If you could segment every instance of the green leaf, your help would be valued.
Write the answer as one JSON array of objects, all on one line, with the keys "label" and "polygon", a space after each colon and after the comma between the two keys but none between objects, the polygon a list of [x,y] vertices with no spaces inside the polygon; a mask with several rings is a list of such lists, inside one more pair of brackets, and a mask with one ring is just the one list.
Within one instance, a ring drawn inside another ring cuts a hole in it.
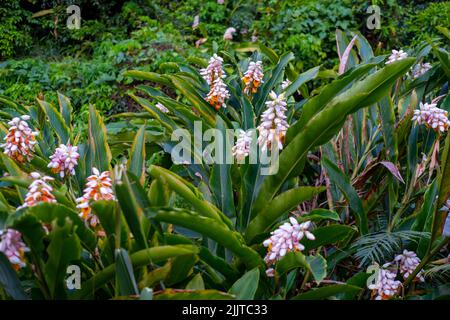
[{"label": "green leaf", "polygon": [[202,277],[200,273],[198,273],[190,280],[185,289],[190,290],[204,290],[205,288],[204,282]]},{"label": "green leaf", "polygon": [[310,212],[297,218],[299,222],[307,221],[311,221],[318,222],[323,220],[327,220],[340,221],[340,218],[338,214],[334,211],[329,210],[325,209],[319,209],[321,208],[317,209],[314,209]]},{"label": "green leaf", "polygon": [[325,190],[323,187],[297,187],[299,188],[291,189],[281,194],[266,204],[265,209],[258,213],[254,219],[250,222],[245,235],[247,240],[251,240],[257,235],[265,231],[278,219],[282,217],[284,213],[285,213],[302,202],[311,199],[316,195]]},{"label": "green leaf", "polygon": [[383,134],[383,138],[385,143],[386,153],[387,159],[395,164],[397,163],[398,153],[398,149],[397,136],[395,133],[395,113],[393,101],[389,95],[380,100],[379,106],[379,110],[381,122],[381,126]]},{"label": "green leaf", "polygon": [[344,284],[336,284],[338,285],[333,285],[322,287],[317,289],[313,289],[305,293],[300,294],[294,297],[293,300],[322,300],[336,295],[342,293],[347,293],[351,294],[355,297],[362,289],[362,288],[355,286]]},{"label": "green leaf", "polygon": [[206,290],[189,290],[171,289],[167,289],[153,295],[153,300],[230,300],[234,298],[233,296],[226,293],[215,290],[210,289]]},{"label": "green leaf", "polygon": [[356,191],[351,184],[348,177],[333,163],[324,156],[322,159],[322,164],[325,168],[330,179],[342,192],[349,203],[350,209],[355,213],[355,217],[360,231],[363,235],[368,233],[368,226],[367,215],[363,207],[363,204]]},{"label": "green leaf", "polygon": [[258,268],[254,268],[244,274],[241,278],[236,281],[230,289],[228,293],[235,295],[237,300],[253,300],[258,287],[259,282],[260,272]]},{"label": "green leaf", "polygon": [[15,300],[27,300],[28,298],[24,291],[18,278],[16,272],[15,272],[6,256],[0,251],[0,285],[10,297]]},{"label": "green leaf", "polygon": [[312,68],[299,75],[297,79],[286,88],[285,95],[287,97],[291,96],[294,93],[304,84],[307,82],[316,78],[319,72],[320,68],[320,66],[319,66]]},{"label": "green leaf", "polygon": [[327,273],[327,261],[319,254],[318,254],[314,256],[310,256],[306,257],[306,259],[309,265],[309,268],[313,276],[317,283],[318,285],[326,277]]},{"label": "green leaf", "polygon": [[58,92],[57,94],[58,98],[58,101],[60,109],[60,113],[65,122],[65,123],[69,128],[72,121],[71,122],[71,117],[73,109],[70,99],[62,94]]},{"label": "green leaf", "polygon": [[87,165],[88,168],[92,167],[96,167],[101,171],[111,171],[111,167],[110,163],[112,158],[108,143],[107,142],[107,137],[106,128],[100,115],[96,109],[91,105],[89,108],[89,143],[91,156],[92,162],[93,160],[92,166]]},{"label": "green leaf", "polygon": [[138,295],[139,293],[134,274],[133,269],[130,258],[127,251],[121,248],[115,250],[116,277],[118,285],[119,295],[121,296]]},{"label": "green leaf", "polygon": [[276,270],[277,272],[280,276],[285,274],[294,269],[298,268],[302,268],[306,270],[310,270],[310,266],[305,255],[303,253],[299,252],[288,252],[281,260],[277,262],[276,266]]},{"label": "green leaf", "polygon": [[40,106],[47,116],[59,139],[59,143],[66,144],[70,141],[70,133],[69,129],[66,124],[66,122],[61,114],[54,106],[47,102],[39,99],[37,99]]},{"label": "green leaf", "polygon": [[302,239],[302,243],[305,247],[305,252],[323,246],[336,243],[336,242],[344,240],[355,233],[355,229],[349,226],[345,225],[339,225],[333,224],[335,225],[331,225],[317,228],[312,231],[315,237],[315,240],[310,240],[306,238]]},{"label": "green leaf", "polygon": [[129,171],[139,178],[139,180],[143,185],[145,177],[145,159],[146,155],[145,150],[145,129],[146,125],[144,124],[137,132],[130,151],[130,159],[128,165]]}]

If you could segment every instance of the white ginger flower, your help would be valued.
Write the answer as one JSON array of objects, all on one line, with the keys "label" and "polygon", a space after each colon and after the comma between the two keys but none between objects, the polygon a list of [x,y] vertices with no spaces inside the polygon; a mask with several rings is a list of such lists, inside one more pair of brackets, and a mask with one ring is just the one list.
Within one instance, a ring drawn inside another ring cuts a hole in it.
[{"label": "white ginger flower", "polygon": [[235,145],[233,146],[232,151],[233,156],[235,156],[237,161],[241,162],[249,155],[250,151],[250,147],[252,140],[252,131],[248,131],[240,130],[237,140]]},{"label": "white ginger flower", "polygon": [[408,54],[402,50],[392,50],[392,54],[389,57],[387,62],[385,63],[388,64],[393,63],[393,62],[402,60],[408,57]]},{"label": "white ginger flower", "polygon": [[233,35],[236,31],[236,29],[232,27],[228,27],[230,28],[227,28],[224,34],[223,39],[226,40],[232,40],[233,36]]},{"label": "white ginger flower", "polygon": [[38,133],[31,130],[27,122],[31,118],[27,115],[22,115],[24,116],[14,118],[8,122],[9,127],[9,131],[5,138],[4,137],[5,143],[0,146],[0,147],[4,148],[4,153],[14,160],[20,163],[23,163],[32,159],[35,145],[37,143],[35,137]]},{"label": "white ginger flower", "polygon": [[397,275],[397,271],[389,270],[390,264],[388,263],[378,270],[378,275],[375,284],[368,285],[368,289],[373,290],[373,293],[376,294],[376,300],[386,300],[397,294],[401,285],[401,282],[395,279]]},{"label": "white ginger flower", "polygon": [[424,124],[428,128],[432,128],[435,132],[440,133],[447,131],[450,124],[448,117],[448,112],[442,109],[438,108],[436,103],[432,103],[430,104],[426,103],[424,104],[420,103],[420,109],[414,111],[414,115],[412,119],[413,121],[416,120],[419,125]]},{"label": "white ginger flower", "polygon": [[0,252],[3,252],[10,262],[15,270],[18,271],[20,268],[25,267],[25,252],[29,252],[30,250],[25,244],[22,240],[21,233],[13,229],[7,229],[0,232]]},{"label": "white ginger flower", "polygon": [[287,79],[283,81],[281,85],[282,90],[288,89],[287,88],[291,83],[292,82],[288,79]]},{"label": "white ginger flower", "polygon": [[56,148],[55,153],[50,157],[51,161],[47,166],[51,169],[53,173],[59,173],[61,179],[67,175],[75,175],[75,168],[78,164],[78,159],[80,156],[78,152],[78,147],[69,145],[60,144],[58,148]]},{"label": "white ginger flower", "polygon": [[286,222],[277,229],[271,233],[271,237],[264,241],[263,245],[269,249],[264,259],[267,265],[273,265],[284,256],[287,252],[304,250],[306,248],[299,242],[304,236],[310,240],[315,240],[314,236],[308,229],[310,228],[311,222],[309,221],[299,224],[295,218],[289,217],[290,222]]},{"label": "white ginger flower", "polygon": [[230,97],[230,95],[226,85],[222,79],[223,78],[217,78],[211,87],[210,91],[205,99],[208,102],[218,110],[223,106],[226,107],[224,103],[226,99]]},{"label": "white ginger flower", "polygon": [[[404,250],[403,253],[396,256],[395,259],[399,266],[400,272],[403,276],[404,279],[407,279],[414,271],[420,263],[421,261],[419,257],[417,256],[415,252]],[[423,276],[423,270],[422,270],[416,275],[415,279],[421,282],[424,282],[425,280]]]},{"label": "white ginger flower", "polygon": [[164,113],[168,113],[169,111],[164,105],[158,102],[159,103],[156,103],[155,107],[159,109],[160,111]]},{"label": "white ginger flower", "polygon": [[224,71],[222,67],[223,61],[221,57],[216,54],[214,54],[210,59],[207,68],[204,68],[199,71],[201,75],[210,86],[213,84],[216,79],[221,78],[225,78],[226,76]]},{"label": "white ginger flower", "polygon": [[258,127],[259,135],[258,142],[263,151],[272,147],[272,144],[276,144],[280,150],[283,148],[284,138],[289,125],[286,120],[286,115],[285,115],[287,103],[283,94],[277,96],[275,92],[272,91],[269,95],[272,101],[266,101],[267,109],[261,114],[261,121]]},{"label": "white ginger flower", "polygon": [[421,62],[417,64],[411,69],[411,74],[414,79],[418,78],[423,75],[432,68],[432,67],[430,63],[423,63]]},{"label": "white ginger flower", "polygon": [[77,199],[77,208],[81,209],[80,217],[87,222],[89,222],[92,227],[94,227],[99,223],[98,219],[92,212],[90,205],[90,201],[107,200],[116,200],[112,188],[112,181],[110,177],[110,171],[105,171],[100,173],[98,169],[94,167],[92,170],[92,175],[87,178],[87,182],[85,188],[83,192],[83,196]]},{"label": "white ginger flower", "polygon": [[47,182],[54,180],[52,177],[46,176],[42,176],[37,172],[33,172],[29,175],[35,180],[28,186],[28,191],[25,197],[23,205],[18,207],[17,210],[19,210],[23,208],[30,207],[34,206],[42,202],[53,203],[57,202],[53,194],[52,195],[53,190],[52,186]]},{"label": "white ginger flower", "polygon": [[255,62],[251,61],[246,72],[245,73],[242,79],[245,85],[244,92],[245,93],[247,94],[252,93],[256,93],[259,86],[263,83],[263,79],[264,75],[262,68],[262,61],[257,61]]}]

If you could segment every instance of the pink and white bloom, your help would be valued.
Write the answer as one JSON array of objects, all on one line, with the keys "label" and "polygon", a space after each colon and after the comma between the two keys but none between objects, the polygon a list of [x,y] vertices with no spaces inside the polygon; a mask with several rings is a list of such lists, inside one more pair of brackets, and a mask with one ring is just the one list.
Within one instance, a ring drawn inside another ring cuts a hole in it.
[{"label": "pink and white bloom", "polygon": [[423,63],[421,62],[417,64],[411,69],[411,74],[414,79],[418,78],[430,70],[432,67],[430,63]]},{"label": "pink and white bloom", "polygon": [[7,229],[0,232],[0,252],[3,252],[10,262],[15,270],[18,271],[20,268],[25,267],[25,252],[29,252],[30,250],[25,244],[22,240],[21,233],[13,229]]},{"label": "pink and white bloom", "polygon": [[29,161],[33,158],[33,154],[36,142],[35,136],[37,136],[39,132],[32,131],[27,122],[31,117],[27,115],[22,115],[24,116],[14,118],[8,122],[9,129],[8,133],[4,139],[5,143],[0,146],[0,147],[4,148],[4,154],[8,155],[12,159],[20,163],[24,163],[25,161]]},{"label": "pink and white bloom", "polygon": [[420,109],[414,111],[414,115],[412,119],[413,121],[415,120],[419,125],[424,124],[428,128],[432,128],[435,132],[440,133],[447,131],[449,127],[450,123],[448,116],[448,111],[438,108],[436,103],[430,103],[432,104],[424,103],[426,104],[420,103]]},{"label": "pink and white bloom", "polygon": [[283,90],[287,89],[287,88],[291,83],[292,82],[288,79],[287,79],[283,81],[281,85],[281,89]]},{"label": "pink and white bloom", "polygon": [[248,68],[244,75],[242,79],[245,85],[244,92],[246,94],[252,93],[256,93],[258,89],[263,82],[264,73],[263,72],[262,65],[262,61],[251,61],[249,64]]},{"label": "pink and white bloom", "polygon": [[388,263],[378,270],[377,278],[375,284],[368,285],[368,289],[373,290],[373,293],[376,294],[375,300],[386,300],[397,294],[401,286],[401,282],[395,279],[397,275],[397,270],[392,270],[390,267],[391,263]]},{"label": "pink and white bloom", "polygon": [[85,188],[83,192],[83,196],[76,200],[78,204],[77,208],[81,209],[80,217],[83,219],[93,227],[97,225],[99,221],[95,214],[93,214],[90,205],[90,201],[107,200],[116,200],[112,188],[112,180],[110,177],[110,171],[104,171],[101,174],[97,168],[93,167],[92,170],[92,175],[87,178],[87,182]]},{"label": "pink and white bloom", "polygon": [[309,221],[299,224],[295,218],[291,217],[289,219],[290,222],[286,222],[277,229],[271,233],[271,237],[264,241],[263,245],[269,249],[264,259],[267,265],[273,265],[284,256],[287,252],[296,251],[302,251],[306,248],[299,241],[305,237],[310,240],[315,240],[314,235],[309,230],[312,222]]},{"label": "pink and white bloom", "polygon": [[208,102],[218,110],[222,107],[226,107],[225,102],[225,100],[229,98],[230,96],[229,92],[225,83],[221,78],[217,78],[212,85],[210,90],[205,99]]},{"label": "pink and white bloom", "polygon": [[210,86],[213,84],[216,79],[221,78],[223,78],[222,79],[226,77],[225,73],[222,67],[223,62],[223,58],[222,58],[216,54],[214,54],[209,60],[209,62],[207,67],[200,70],[201,75]]},{"label": "pink and white bloom", "polygon": [[224,34],[223,39],[226,40],[231,40],[233,39],[233,35],[236,31],[236,29],[232,27],[228,27],[230,28],[227,28]]},{"label": "pink and white bloom", "polygon": [[196,29],[199,25],[200,21],[199,15],[196,15],[194,18],[193,24],[192,25],[192,29]]},{"label": "pink and white bloom", "polygon": [[67,175],[75,175],[75,168],[78,164],[77,160],[80,156],[78,152],[78,148],[79,147],[75,146],[60,144],[58,148],[56,148],[55,153],[50,157],[51,161],[47,166],[51,169],[53,173],[59,173],[61,179]]},{"label": "pink and white bloom", "polygon": [[386,64],[390,64],[396,61],[399,61],[404,59],[408,57],[408,54],[402,50],[394,50],[396,49],[392,50],[392,54],[390,55]]},{"label": "pink and white bloom", "polygon": [[[400,272],[403,276],[404,279],[407,279],[414,271],[420,263],[421,261],[419,257],[417,256],[415,252],[404,250],[402,254],[397,255],[394,260],[398,263],[400,271]],[[425,280],[423,276],[423,270],[422,270],[417,274],[415,279],[421,282],[424,282]]]},{"label": "pink and white bloom", "polygon": [[286,120],[286,100],[283,94],[278,95],[273,91],[269,94],[271,101],[266,101],[267,109],[261,114],[260,124],[258,127],[259,135],[258,142],[263,151],[271,148],[273,144],[277,145],[280,150],[283,148],[284,139],[289,125]]},{"label": "pink and white bloom", "polygon": [[235,156],[238,162],[242,162],[250,153],[250,148],[252,140],[252,131],[248,131],[240,130],[239,133],[237,140],[235,145],[233,146],[232,151],[233,156]]},{"label": "pink and white bloom", "polygon": [[23,205],[18,207],[17,210],[28,207],[31,207],[43,202],[52,203],[57,202],[53,194],[52,195],[53,190],[52,186],[47,182],[55,180],[48,176],[42,176],[37,172],[33,172],[29,175],[35,180],[28,186],[28,191],[25,197]]},{"label": "pink and white bloom", "polygon": [[159,109],[160,111],[164,113],[168,113],[169,111],[164,105],[158,102],[159,103],[156,103],[155,107]]}]

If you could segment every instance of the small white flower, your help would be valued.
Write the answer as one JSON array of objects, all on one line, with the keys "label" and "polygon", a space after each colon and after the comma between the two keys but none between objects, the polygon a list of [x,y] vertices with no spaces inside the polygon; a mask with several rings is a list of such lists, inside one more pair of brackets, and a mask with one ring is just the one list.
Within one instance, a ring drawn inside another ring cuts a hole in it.
[{"label": "small white flower", "polygon": [[34,136],[38,136],[38,132],[35,132],[30,129],[26,121],[31,118],[27,115],[22,115],[24,116],[14,118],[8,122],[9,128],[8,134],[4,137],[5,143],[0,146],[0,147],[4,148],[4,153],[14,160],[18,162],[23,163],[32,159],[35,145],[37,143]]},{"label": "small white flower", "polygon": [[283,148],[284,139],[289,125],[286,120],[286,115],[285,115],[287,103],[283,94],[277,95],[273,91],[269,94],[271,101],[266,101],[267,109],[261,114],[260,124],[258,127],[259,135],[258,142],[263,151],[271,148],[273,144],[276,144],[280,150]]},{"label": "small white flower", "polygon": [[287,88],[291,83],[292,82],[288,79],[287,79],[283,81],[281,85],[282,90],[288,89]]},{"label": "small white flower", "polygon": [[235,156],[237,161],[241,162],[249,155],[250,151],[250,147],[252,140],[252,131],[248,131],[240,130],[239,133],[237,140],[235,145],[233,146],[232,151],[233,156]]},{"label": "small white flower", "polygon": [[432,103],[430,104],[426,103],[424,104],[420,103],[420,109],[414,111],[414,115],[412,119],[413,121],[415,120],[420,125],[425,124],[427,128],[432,128],[435,132],[439,133],[447,131],[450,124],[448,117],[448,112],[442,109],[438,108],[436,103]]},{"label": "small white flower", "polygon": [[192,29],[196,29],[199,25],[200,21],[199,15],[196,15],[194,18],[193,24],[192,25]]},{"label": "small white flower", "polygon": [[396,61],[402,60],[408,57],[408,54],[402,50],[392,50],[392,54],[390,55],[386,64],[390,64]]},{"label": "small white flower", "polygon": [[236,29],[232,27],[228,27],[230,28],[227,28],[224,34],[223,39],[226,40],[232,40],[233,36],[233,35],[236,31]]},{"label": "small white flower", "polygon": [[412,78],[416,79],[423,75],[432,68],[431,64],[429,63],[423,63],[421,62],[417,64],[411,69],[411,74]]},{"label": "small white flower", "polygon": [[[420,263],[422,261],[418,257],[415,252],[404,250],[402,254],[397,255],[394,260],[398,263],[400,269],[400,273],[403,275],[404,279],[406,279],[410,276]],[[425,280],[423,276],[423,270],[422,270],[416,275],[416,279],[421,282],[424,282]]]},{"label": "small white flower", "polygon": [[62,179],[65,175],[75,175],[75,168],[78,164],[77,161],[80,156],[78,152],[78,147],[74,146],[61,144],[57,149],[56,147],[55,153],[50,157],[51,161],[47,166],[55,173],[59,173]]},{"label": "small white flower", "polygon": [[25,266],[25,259],[24,254],[30,250],[21,239],[21,233],[15,230],[11,229],[7,229],[0,232],[0,252],[3,252],[13,266],[16,271]]},{"label": "small white flower", "polygon": [[254,62],[252,60],[249,64],[248,68],[244,75],[242,79],[245,85],[244,92],[246,94],[252,93],[256,93],[259,86],[263,83],[263,79],[264,75],[262,68],[262,61],[258,61]]},{"label": "small white flower", "polygon": [[156,103],[155,107],[159,109],[160,111],[164,113],[168,113],[169,111],[164,105],[158,102],[159,103]]}]

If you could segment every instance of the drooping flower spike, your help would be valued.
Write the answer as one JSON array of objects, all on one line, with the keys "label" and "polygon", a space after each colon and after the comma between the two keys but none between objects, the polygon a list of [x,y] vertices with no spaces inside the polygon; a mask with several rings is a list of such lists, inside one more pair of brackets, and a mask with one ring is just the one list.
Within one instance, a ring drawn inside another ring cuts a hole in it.
[{"label": "drooping flower spike", "polygon": [[263,82],[264,72],[263,74],[262,65],[262,61],[251,61],[249,64],[248,68],[243,77],[242,80],[243,81],[245,86],[244,89],[244,93],[247,94],[251,93],[253,94],[257,92],[257,90]]},{"label": "drooping flower spike", "polygon": [[78,147],[74,146],[61,144],[57,149],[56,147],[55,153],[50,157],[51,161],[47,166],[51,169],[53,173],[59,173],[61,179],[67,175],[75,175],[75,168],[78,164],[78,159],[80,156],[78,152]]},{"label": "drooping flower spike", "polygon": [[105,171],[100,173],[98,169],[94,167],[92,170],[92,175],[87,178],[87,182],[85,188],[83,192],[83,196],[76,200],[78,204],[77,208],[81,209],[80,217],[83,219],[93,227],[97,225],[99,221],[96,215],[92,213],[92,210],[90,206],[90,201],[107,200],[116,200],[112,188],[112,180],[110,177],[110,171]]},{"label": "drooping flower spike", "polygon": [[0,252],[3,252],[10,262],[15,270],[18,271],[20,268],[25,267],[25,252],[29,252],[30,250],[25,244],[22,240],[21,233],[13,229],[7,229],[0,232]]},{"label": "drooping flower spike", "polygon": [[[394,260],[398,263],[401,275],[402,274],[405,280],[406,279],[414,272],[414,271],[420,263],[421,261],[420,259],[415,252],[404,250],[402,254],[397,255]],[[423,276],[423,270],[420,270],[418,274],[416,275],[415,280],[422,282],[426,281],[425,280]]]},{"label": "drooping flower spike", "polygon": [[233,156],[235,156],[238,162],[242,162],[250,153],[250,148],[252,140],[252,133],[249,129],[249,131],[240,130],[237,140],[235,145],[233,146],[232,151]]},{"label": "drooping flower spike", "polygon": [[24,204],[16,209],[19,210],[27,207],[31,207],[43,202],[51,203],[55,203],[56,199],[52,193],[53,189],[51,185],[47,182],[54,180],[52,177],[46,176],[42,176],[37,172],[33,172],[29,175],[35,180],[28,186],[28,191],[25,197]]},{"label": "drooping flower spike", "polygon": [[216,110],[220,109],[220,107],[225,106],[224,102],[230,95],[226,85],[223,80],[226,76],[222,68],[223,59],[215,54],[210,58],[208,67],[200,70],[200,73],[205,80],[210,86],[210,90],[205,100],[215,107]]},{"label": "drooping flower spike", "polygon": [[285,115],[287,103],[283,94],[278,95],[273,91],[269,94],[271,101],[266,101],[267,108],[261,115],[260,125],[258,127],[259,135],[258,142],[262,149],[264,151],[271,148],[273,144],[277,145],[280,151],[283,147],[284,139],[289,125],[286,120],[286,115]]},{"label": "drooping flower spike", "polygon": [[391,268],[391,264],[387,263],[380,268],[377,273],[377,278],[374,284],[368,285],[368,289],[373,290],[373,295],[375,296],[375,300],[385,300],[389,299],[398,293],[401,286],[401,281],[395,280],[397,275],[397,270]]},{"label": "drooping flower spike", "polygon": [[450,125],[450,121],[448,118],[448,111],[438,108],[436,103],[430,103],[432,104],[424,103],[426,104],[420,103],[420,109],[414,111],[414,115],[412,119],[413,121],[415,120],[419,125],[424,124],[428,128],[432,128],[435,132],[440,133],[447,131]]},{"label": "drooping flower spike", "polygon": [[31,118],[27,115],[22,115],[24,116],[14,118],[8,122],[9,126],[9,131],[5,138],[4,137],[5,143],[0,146],[0,147],[4,148],[4,153],[14,160],[20,163],[24,163],[25,161],[29,161],[33,158],[33,154],[36,142],[35,136],[37,136],[39,132],[32,131],[27,122]]}]

